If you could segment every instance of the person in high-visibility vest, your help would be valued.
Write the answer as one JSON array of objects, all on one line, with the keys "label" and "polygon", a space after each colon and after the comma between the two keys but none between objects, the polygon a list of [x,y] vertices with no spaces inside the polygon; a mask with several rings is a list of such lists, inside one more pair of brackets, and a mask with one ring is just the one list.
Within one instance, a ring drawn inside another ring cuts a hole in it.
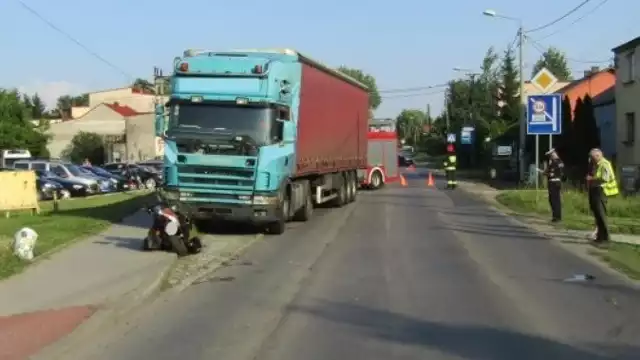
[{"label": "person in high-visibility vest", "polygon": [[455,176],[457,159],[455,154],[448,154],[444,161],[443,160],[443,165],[445,172],[447,180],[447,188],[454,189],[457,184]]},{"label": "person in high-visibility vest", "polygon": [[618,186],[613,168],[611,164],[603,155],[601,149],[592,149],[590,153],[594,167],[593,175],[589,174],[585,177],[589,186],[589,200],[590,208],[594,216],[597,228],[597,233],[593,243],[599,245],[608,244],[610,237],[606,220],[607,211],[606,206],[608,198],[619,194]]}]

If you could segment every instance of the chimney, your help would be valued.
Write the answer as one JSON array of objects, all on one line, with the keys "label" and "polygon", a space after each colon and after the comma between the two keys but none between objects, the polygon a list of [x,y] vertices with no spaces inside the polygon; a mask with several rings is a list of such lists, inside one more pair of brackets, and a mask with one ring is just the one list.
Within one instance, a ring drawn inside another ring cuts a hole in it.
[{"label": "chimney", "polygon": [[585,70],[584,73],[584,78],[586,78],[590,76],[591,75],[591,71],[589,70]]},{"label": "chimney", "polygon": [[600,67],[596,66],[592,66],[591,69],[591,73],[594,74],[600,71]]}]

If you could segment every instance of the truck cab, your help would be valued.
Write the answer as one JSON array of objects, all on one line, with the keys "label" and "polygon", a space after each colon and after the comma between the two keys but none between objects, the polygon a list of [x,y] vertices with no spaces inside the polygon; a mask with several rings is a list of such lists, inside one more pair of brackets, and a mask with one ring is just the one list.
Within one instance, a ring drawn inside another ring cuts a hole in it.
[{"label": "truck cab", "polygon": [[296,91],[296,68],[293,55],[274,53],[186,51],[183,57],[175,59],[169,100],[164,109],[158,108],[158,126],[165,140],[164,174],[166,185],[163,190],[163,196],[170,201],[177,201],[196,217],[203,219],[221,218],[229,220],[271,223],[276,222],[280,183],[290,176],[292,165],[294,125],[291,121],[292,94]]}]

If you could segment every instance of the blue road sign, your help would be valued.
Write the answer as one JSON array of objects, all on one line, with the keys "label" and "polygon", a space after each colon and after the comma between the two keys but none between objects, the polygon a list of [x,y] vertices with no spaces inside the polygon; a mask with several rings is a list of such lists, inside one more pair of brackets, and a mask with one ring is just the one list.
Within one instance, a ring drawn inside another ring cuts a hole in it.
[{"label": "blue road sign", "polygon": [[558,135],[562,133],[562,94],[546,94],[544,95],[530,95],[527,99],[527,135]]},{"label": "blue road sign", "polygon": [[448,133],[447,136],[447,142],[450,143],[455,143],[456,141],[456,134],[454,133]]},{"label": "blue road sign", "polygon": [[473,134],[475,129],[472,127],[463,127],[461,131],[461,134],[460,143],[464,145],[469,145],[473,143]]}]

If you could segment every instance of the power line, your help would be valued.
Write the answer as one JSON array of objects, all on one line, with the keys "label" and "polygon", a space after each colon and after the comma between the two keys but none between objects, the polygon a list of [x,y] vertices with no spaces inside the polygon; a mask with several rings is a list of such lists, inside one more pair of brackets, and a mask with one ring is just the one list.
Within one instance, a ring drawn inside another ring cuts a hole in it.
[{"label": "power line", "polygon": [[399,95],[385,96],[382,97],[383,100],[394,99],[404,98],[417,97],[419,96],[422,97],[434,95],[447,92],[445,91],[447,90],[439,90],[437,91],[424,93],[406,94]]},{"label": "power line", "polygon": [[584,1],[560,17],[546,24],[533,29],[527,30],[525,32],[529,33],[541,30],[549,27],[561,21],[569,16],[578,10],[591,1],[592,0],[584,0]]},{"label": "power line", "polygon": [[39,19],[55,31],[66,37],[69,40],[73,42],[84,50],[89,54],[129,79],[129,80],[133,80],[135,78],[128,73],[109,61],[93,50],[92,50],[74,37],[57,26],[52,22],[46,18],[37,11],[25,3],[21,0],[16,0],[23,8]]},{"label": "power line", "polygon": [[[569,58],[565,56],[565,60],[576,63],[589,64],[601,64],[608,63],[612,60],[597,61],[593,60],[585,60]],[[544,56],[546,52],[545,46],[539,43],[538,41],[528,38],[529,41],[535,49],[539,52]]]},{"label": "power line", "polygon": [[581,21],[587,17],[592,14],[609,1],[610,0],[602,0],[602,1],[589,11],[585,13],[581,16],[569,24],[565,27],[552,32],[542,37],[537,39],[539,41],[546,39],[561,32],[566,30],[577,23]]},{"label": "power line", "polygon": [[378,93],[397,93],[410,92],[428,90],[448,86],[448,83],[444,83],[442,84],[438,84],[434,85],[417,87],[405,88],[387,89],[383,90],[379,90]]}]

